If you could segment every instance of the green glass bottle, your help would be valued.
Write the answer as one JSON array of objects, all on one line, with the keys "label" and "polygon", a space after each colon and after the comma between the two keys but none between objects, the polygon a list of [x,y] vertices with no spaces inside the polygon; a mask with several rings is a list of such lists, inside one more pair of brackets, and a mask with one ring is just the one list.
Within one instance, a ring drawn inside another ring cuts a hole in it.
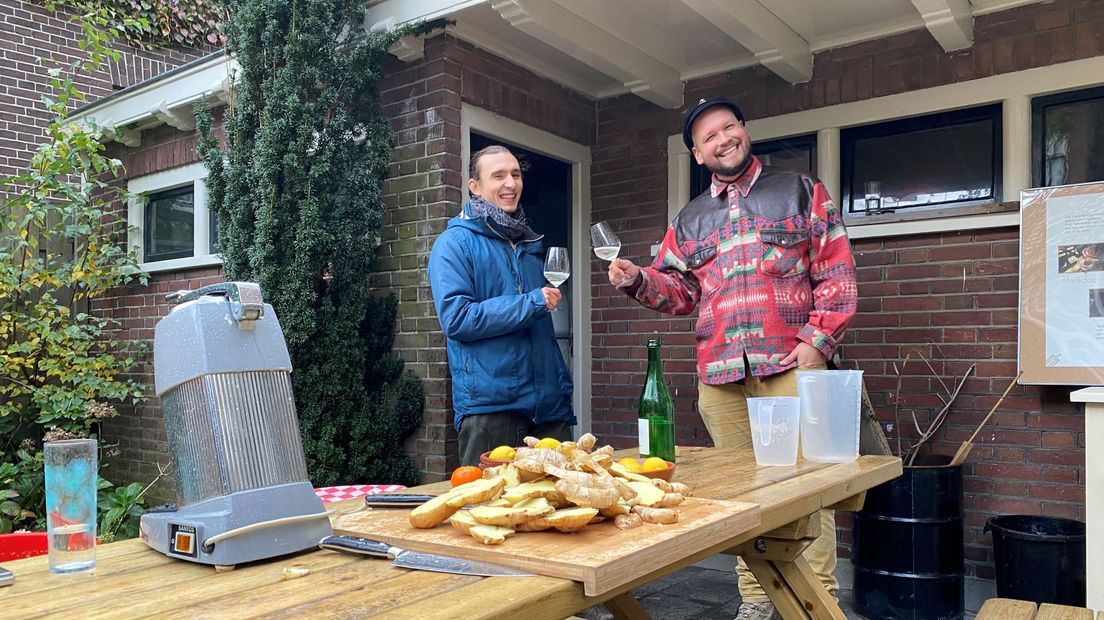
[{"label": "green glass bottle", "polygon": [[647,375],[641,394],[638,411],[638,438],[641,457],[658,457],[670,462],[675,462],[674,406],[662,374],[662,364],[660,358],[660,343],[658,339],[651,339],[648,344],[648,360]]}]

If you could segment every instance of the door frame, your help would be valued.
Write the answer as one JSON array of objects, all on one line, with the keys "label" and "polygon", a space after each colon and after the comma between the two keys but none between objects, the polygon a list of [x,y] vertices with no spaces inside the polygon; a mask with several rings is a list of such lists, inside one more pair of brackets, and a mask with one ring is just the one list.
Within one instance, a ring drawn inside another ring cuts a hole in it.
[{"label": "door frame", "polygon": [[575,435],[591,431],[591,377],[592,359],[590,347],[591,337],[590,242],[588,233],[591,212],[590,189],[591,152],[588,146],[570,141],[545,131],[502,116],[491,111],[464,103],[461,107],[461,160],[463,168],[461,188],[466,201],[468,197],[467,168],[471,153],[470,135],[472,131],[505,141],[564,162],[571,166],[572,225],[570,232],[572,243],[571,261],[573,274],[569,280],[572,299],[576,301],[572,310],[572,346],[573,408],[577,421]]}]

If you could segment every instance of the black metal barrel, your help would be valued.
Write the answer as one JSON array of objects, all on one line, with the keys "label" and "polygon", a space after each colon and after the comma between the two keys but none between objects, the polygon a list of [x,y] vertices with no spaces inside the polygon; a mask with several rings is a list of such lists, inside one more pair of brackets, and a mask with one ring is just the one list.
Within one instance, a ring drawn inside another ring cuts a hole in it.
[{"label": "black metal barrel", "polygon": [[932,467],[906,467],[902,476],[869,490],[862,510],[855,514],[853,554],[855,610],[863,617],[880,620],[956,620],[964,618],[964,593],[962,467],[936,466]]}]

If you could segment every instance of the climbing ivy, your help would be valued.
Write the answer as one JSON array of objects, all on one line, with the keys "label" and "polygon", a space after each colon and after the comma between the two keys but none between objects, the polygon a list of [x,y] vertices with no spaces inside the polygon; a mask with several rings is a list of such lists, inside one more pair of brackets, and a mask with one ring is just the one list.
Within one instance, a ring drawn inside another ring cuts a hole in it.
[{"label": "climbing ivy", "polygon": [[129,44],[139,48],[154,48],[178,45],[193,48],[208,46],[222,46],[227,38],[221,33],[221,26],[228,12],[228,2],[221,0],[42,0],[41,4],[53,13],[59,7],[66,7],[77,15],[92,18],[84,20],[104,30],[113,30]]}]

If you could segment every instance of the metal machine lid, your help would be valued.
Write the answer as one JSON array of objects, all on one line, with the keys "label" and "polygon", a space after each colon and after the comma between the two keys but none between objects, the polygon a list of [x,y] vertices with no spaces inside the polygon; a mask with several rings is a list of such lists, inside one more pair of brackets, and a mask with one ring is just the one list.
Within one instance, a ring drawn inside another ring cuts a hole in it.
[{"label": "metal machine lid", "polygon": [[229,294],[223,287],[211,287],[179,295],[181,299],[191,297],[157,323],[154,338],[154,368],[155,390],[159,397],[172,388],[200,376],[217,373],[260,371],[292,371],[291,361],[279,322],[271,306],[262,302],[257,288],[255,295],[243,293],[240,297]]}]

